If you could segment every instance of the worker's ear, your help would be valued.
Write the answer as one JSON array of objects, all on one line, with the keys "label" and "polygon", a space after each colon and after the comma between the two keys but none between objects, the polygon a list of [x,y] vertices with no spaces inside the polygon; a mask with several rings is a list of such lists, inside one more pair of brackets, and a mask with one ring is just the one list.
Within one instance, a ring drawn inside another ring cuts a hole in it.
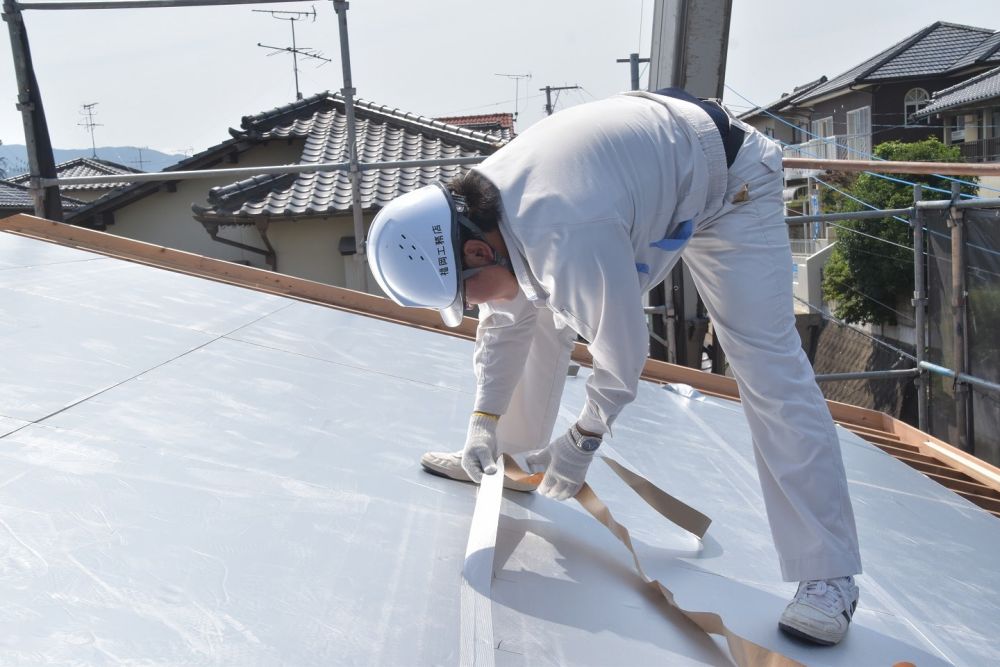
[{"label": "worker's ear", "polygon": [[483,266],[492,262],[494,257],[494,252],[487,242],[477,239],[471,239],[466,241],[463,247],[463,261],[465,266],[472,268]]}]

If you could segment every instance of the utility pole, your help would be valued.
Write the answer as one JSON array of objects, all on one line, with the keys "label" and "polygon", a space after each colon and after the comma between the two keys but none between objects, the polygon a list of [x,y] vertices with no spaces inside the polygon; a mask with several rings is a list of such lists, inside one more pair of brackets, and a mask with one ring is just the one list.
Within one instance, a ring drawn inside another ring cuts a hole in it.
[{"label": "utility pole", "polygon": [[545,110],[547,115],[552,115],[554,109],[554,105],[551,100],[551,93],[556,90],[558,99],[558,91],[580,89],[579,85],[557,87],[549,86],[548,85],[538,90],[544,91],[546,95],[546,101]]},{"label": "utility pole", "polygon": [[497,76],[512,79],[515,85],[515,110],[513,116],[513,120],[516,121],[518,117],[519,109],[519,86],[520,80],[530,80],[532,75],[530,73],[522,74],[496,73],[493,75]]},{"label": "utility pole", "polygon": [[650,58],[640,58],[638,53],[631,53],[628,59],[617,59],[616,62],[621,63],[630,63],[631,83],[630,90],[640,90],[640,84],[639,63],[650,63]]},{"label": "utility pole", "polygon": [[87,128],[91,136],[92,144],[92,157],[97,159],[96,146],[94,135],[94,127],[102,126],[104,125],[94,122],[94,109],[99,103],[95,102],[88,104],[82,104],[81,115],[84,115],[88,118],[83,122],[77,124],[79,126]]},{"label": "utility pole", "polygon": [[293,68],[296,96],[296,100],[302,100],[303,96],[300,91],[298,71],[298,56],[301,55],[305,57],[323,61],[321,65],[332,61],[310,47],[298,47],[296,41],[295,22],[304,18],[312,18],[314,23],[317,15],[314,5],[310,12],[303,12],[268,10],[251,10],[254,12],[270,14],[275,19],[289,21],[291,29],[292,47],[277,47],[257,43],[258,47],[272,50],[269,56],[282,52],[290,52],[293,57]]}]

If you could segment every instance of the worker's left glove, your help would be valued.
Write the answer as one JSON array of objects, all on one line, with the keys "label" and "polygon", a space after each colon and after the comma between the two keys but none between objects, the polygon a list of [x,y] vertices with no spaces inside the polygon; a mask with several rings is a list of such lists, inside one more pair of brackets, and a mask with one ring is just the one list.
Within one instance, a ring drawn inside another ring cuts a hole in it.
[{"label": "worker's left glove", "polygon": [[564,500],[575,496],[584,483],[588,468],[601,441],[599,437],[581,436],[574,426],[567,433],[553,441],[547,447],[527,456],[526,461],[533,472],[546,472],[537,490],[541,494],[557,500]]}]

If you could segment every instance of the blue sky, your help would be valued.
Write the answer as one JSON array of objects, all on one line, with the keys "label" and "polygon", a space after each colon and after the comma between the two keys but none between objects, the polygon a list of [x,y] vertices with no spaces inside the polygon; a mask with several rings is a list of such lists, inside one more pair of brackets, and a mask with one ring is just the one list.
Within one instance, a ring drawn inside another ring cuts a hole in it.
[{"label": "blue sky", "polygon": [[[239,126],[240,118],[291,102],[295,96],[290,57],[258,48],[258,42],[280,46],[290,44],[289,24],[250,10],[317,11],[317,21],[296,23],[297,44],[317,49],[334,61],[321,67],[303,62],[299,81],[305,95],[342,86],[336,18],[331,2],[173,9],[26,12],[26,21],[54,145],[61,148],[88,147],[91,138],[82,126],[81,104],[96,102],[97,145],[139,145],[170,152],[198,151],[228,138],[227,128]],[[583,89],[560,94],[557,109],[612,94],[629,87],[628,65],[614,62],[634,51],[648,56],[654,0],[507,0],[501,3],[476,0],[428,0],[424,2],[353,0],[348,13],[354,83],[360,97],[428,116],[515,111],[515,82],[495,73],[532,74],[518,85],[519,129],[543,117],[543,86],[580,85]],[[950,1],[842,0],[838,3],[780,0],[734,0],[726,82],[745,97],[760,104],[822,74],[835,75],[937,19],[1000,30],[1000,3],[971,0]],[[9,47],[0,49],[0,139],[5,143],[24,143]],[[738,110],[748,103],[730,93],[725,100]]]}]

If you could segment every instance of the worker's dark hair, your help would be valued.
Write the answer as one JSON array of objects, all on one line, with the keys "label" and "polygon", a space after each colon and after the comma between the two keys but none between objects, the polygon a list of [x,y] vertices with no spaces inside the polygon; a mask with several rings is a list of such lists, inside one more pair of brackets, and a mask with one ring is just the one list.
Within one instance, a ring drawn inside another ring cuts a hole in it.
[{"label": "worker's dark hair", "polygon": [[[500,210],[500,197],[498,189],[487,179],[472,169],[464,174],[453,179],[446,185],[452,194],[463,197],[468,208],[466,216],[484,232],[489,232],[498,229]],[[462,244],[473,237],[471,232],[462,226],[460,232],[460,240]]]}]

